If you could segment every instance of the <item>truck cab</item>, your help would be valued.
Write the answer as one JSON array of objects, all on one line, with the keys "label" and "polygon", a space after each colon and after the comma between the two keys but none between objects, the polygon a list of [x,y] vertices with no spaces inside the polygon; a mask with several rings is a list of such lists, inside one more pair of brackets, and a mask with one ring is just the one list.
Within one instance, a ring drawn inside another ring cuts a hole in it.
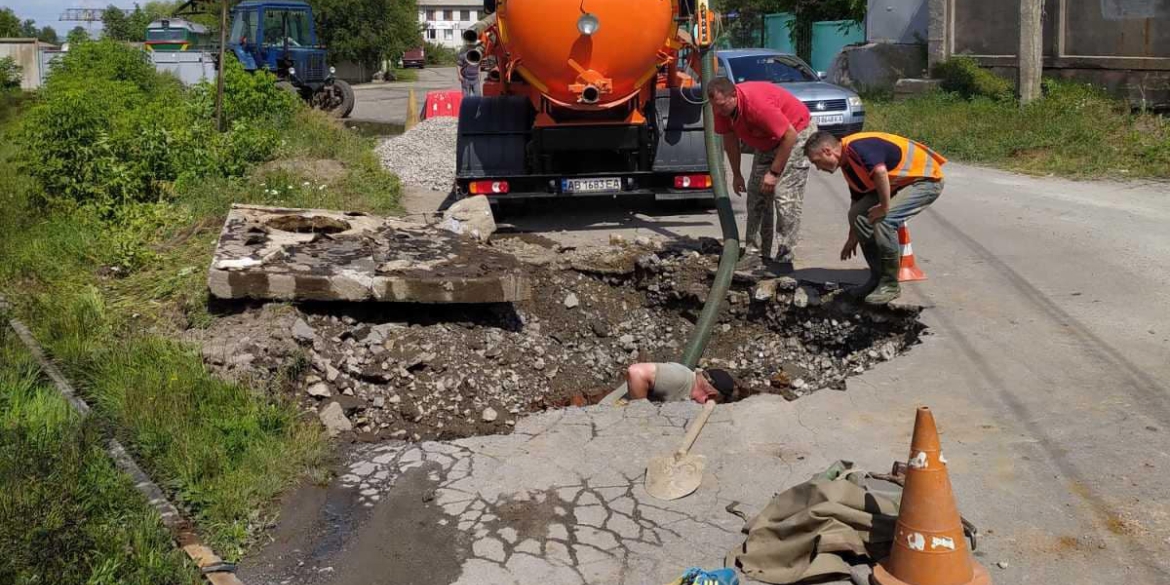
[{"label": "truck cab", "polygon": [[330,111],[343,117],[353,109],[353,93],[348,84],[334,77],[334,69],[327,64],[327,51],[318,43],[311,6],[302,0],[246,0],[233,7],[228,46],[247,71],[266,70],[276,75],[282,85],[316,107]]}]

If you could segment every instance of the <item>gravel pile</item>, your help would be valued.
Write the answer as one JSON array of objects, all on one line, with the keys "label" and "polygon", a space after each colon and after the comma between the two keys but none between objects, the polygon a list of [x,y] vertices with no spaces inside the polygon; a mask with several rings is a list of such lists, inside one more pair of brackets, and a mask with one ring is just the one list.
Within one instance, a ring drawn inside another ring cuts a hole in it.
[{"label": "gravel pile", "polygon": [[407,132],[387,139],[377,147],[376,152],[386,169],[398,175],[405,184],[448,193],[453,186],[455,174],[457,139],[457,119],[453,117],[440,117],[425,120]]},{"label": "gravel pile", "polygon": [[[258,378],[280,371],[292,344],[298,345],[306,367],[292,387],[306,407],[318,413],[333,434],[367,441],[442,439],[508,432],[520,414],[595,401],[619,384],[626,366],[636,361],[676,361],[690,336],[719,256],[704,251],[718,245],[664,250],[623,244],[585,254],[552,248],[539,265],[529,265],[535,299],[515,305],[411,308],[364,304],[303,307],[277,320],[253,308],[257,322],[248,327],[233,315],[233,330],[220,331],[214,366],[238,373],[239,368],[254,369]],[[740,384],[737,399],[756,393],[775,393],[792,400],[822,388],[844,389],[844,379],[903,352],[922,330],[914,310],[869,310],[840,300],[837,291],[782,278],[738,280],[713,335],[703,365],[730,369]],[[497,241],[501,249],[531,247],[537,243]],[[265,335],[254,328],[271,324]]]}]

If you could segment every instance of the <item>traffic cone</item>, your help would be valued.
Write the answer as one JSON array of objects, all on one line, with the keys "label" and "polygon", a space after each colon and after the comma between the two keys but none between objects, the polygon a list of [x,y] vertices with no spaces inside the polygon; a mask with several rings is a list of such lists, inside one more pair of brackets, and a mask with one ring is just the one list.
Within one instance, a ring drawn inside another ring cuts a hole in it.
[{"label": "traffic cone", "polygon": [[901,258],[898,276],[898,282],[918,281],[926,280],[927,278],[924,272],[917,267],[913,253],[910,235],[907,226],[904,221],[898,230],[899,243],[901,247]]},{"label": "traffic cone", "polygon": [[878,585],[991,585],[987,570],[973,560],[968,551],[958,510],[954,498],[932,413],[928,407],[920,407],[917,412],[903,494],[891,554],[874,568],[873,580]]},{"label": "traffic cone", "polygon": [[409,90],[406,121],[404,127],[407,130],[411,129],[419,123],[419,107],[414,89]]}]

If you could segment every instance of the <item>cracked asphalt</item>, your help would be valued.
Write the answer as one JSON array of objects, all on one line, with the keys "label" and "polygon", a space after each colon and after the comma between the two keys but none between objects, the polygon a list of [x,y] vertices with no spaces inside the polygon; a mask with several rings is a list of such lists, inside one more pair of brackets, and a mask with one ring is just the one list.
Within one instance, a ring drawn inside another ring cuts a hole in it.
[{"label": "cracked asphalt", "polygon": [[[741,519],[724,510],[733,501],[750,517],[779,492],[844,458],[880,472],[907,455],[915,407],[928,404],[936,415],[959,508],[981,531],[976,557],[999,583],[1170,583],[1170,494],[1164,478],[1170,467],[1170,358],[1170,204],[1165,183],[1071,181],[1031,177],[951,163],[943,197],[910,225],[917,258],[930,280],[907,286],[904,301],[924,305],[929,335],[908,354],[849,380],[847,392],[821,391],[792,403],[767,395],[719,407],[694,448],[709,459],[703,484],[695,494],[674,502],[653,501],[640,485],[648,457],[673,449],[698,406],[633,404],[622,409],[594,407],[541,414],[521,420],[514,435],[471,438],[451,443],[387,444],[350,453],[337,481],[327,487],[308,486],[288,496],[271,543],[241,564],[245,583],[368,583],[665,584],[690,566],[719,567],[727,551],[741,542]],[[571,246],[604,243],[612,232],[632,237],[718,236],[714,212],[641,203],[604,203],[588,200],[538,208],[508,219],[508,229],[539,232]],[[859,261],[839,262],[848,196],[840,177],[813,173],[807,192],[797,268],[799,278],[853,282],[865,277]],[[406,201],[410,210],[434,209],[441,197],[417,192]]]}]

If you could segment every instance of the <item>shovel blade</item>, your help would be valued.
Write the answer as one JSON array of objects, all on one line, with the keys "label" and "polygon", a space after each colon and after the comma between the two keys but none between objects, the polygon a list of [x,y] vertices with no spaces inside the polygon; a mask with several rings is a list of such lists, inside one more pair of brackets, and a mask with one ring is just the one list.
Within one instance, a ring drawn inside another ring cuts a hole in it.
[{"label": "shovel blade", "polygon": [[679,457],[672,454],[651,459],[648,465],[645,486],[646,491],[653,497],[662,500],[674,500],[687,496],[696,490],[701,483],[705,466],[705,457],[701,455],[686,455]]}]

